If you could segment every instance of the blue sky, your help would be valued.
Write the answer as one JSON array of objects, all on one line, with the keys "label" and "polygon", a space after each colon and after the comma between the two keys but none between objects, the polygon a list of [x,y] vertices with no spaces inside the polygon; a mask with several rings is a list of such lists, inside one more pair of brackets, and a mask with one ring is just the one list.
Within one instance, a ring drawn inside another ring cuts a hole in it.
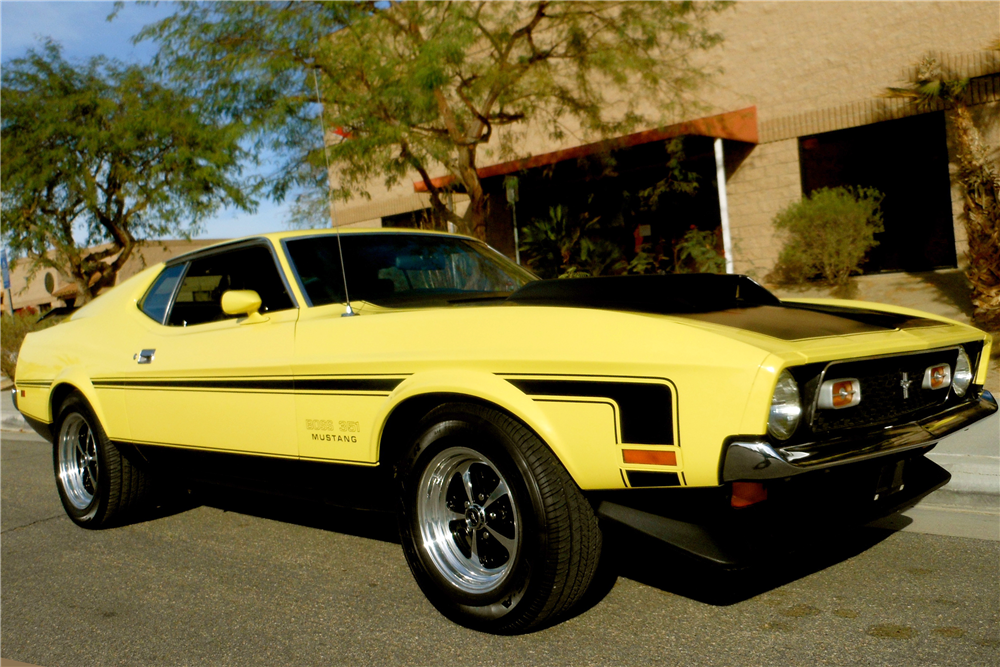
[{"label": "blue sky", "polygon": [[[24,55],[29,48],[36,47],[47,37],[61,43],[65,57],[71,60],[85,60],[96,55],[103,55],[128,62],[146,62],[154,55],[157,46],[149,41],[134,45],[129,41],[143,26],[170,14],[174,11],[171,2],[161,2],[156,6],[127,3],[112,23],[106,20],[114,7],[113,2],[57,2],[35,1],[22,2],[2,0],[0,4],[0,57],[3,63]],[[280,206],[264,200],[254,215],[233,211],[223,211],[202,223],[202,232],[196,235],[203,238],[227,238],[284,229],[289,205],[287,200]]]}]

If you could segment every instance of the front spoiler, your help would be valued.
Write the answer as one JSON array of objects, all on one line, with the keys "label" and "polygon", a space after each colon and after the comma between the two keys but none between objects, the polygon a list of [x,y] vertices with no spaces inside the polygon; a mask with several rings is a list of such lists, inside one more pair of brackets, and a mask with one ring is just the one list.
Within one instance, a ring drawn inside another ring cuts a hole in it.
[{"label": "front spoiler", "polygon": [[[820,537],[839,527],[857,526],[908,509],[948,482],[951,477],[948,472],[922,455],[910,456],[905,485],[897,492],[872,500],[872,495],[856,489],[839,497],[820,493],[803,503],[785,501],[774,505],[768,500],[755,507],[738,510],[709,512],[701,519],[685,520],[669,517],[669,502],[631,503],[626,496],[619,496],[622,502],[615,502],[606,498],[599,499],[596,506],[597,515],[606,526],[629,529],[663,543],[683,553],[727,570],[738,569],[771,562],[809,543],[812,538]],[[801,480],[807,488],[827,475],[821,473]],[[877,467],[869,463],[862,463],[869,473]],[[864,481],[873,479],[870,475],[859,475]],[[847,469],[844,474],[853,477]]]},{"label": "front spoiler", "polygon": [[779,447],[774,445],[764,437],[735,438],[731,440],[726,451],[721,476],[723,482],[769,480],[791,477],[805,472],[860,462],[892,454],[931,446],[943,438],[997,412],[998,406],[995,398],[988,391],[984,391],[978,400],[958,405],[917,421],[887,428],[871,433],[827,439],[817,442]]}]

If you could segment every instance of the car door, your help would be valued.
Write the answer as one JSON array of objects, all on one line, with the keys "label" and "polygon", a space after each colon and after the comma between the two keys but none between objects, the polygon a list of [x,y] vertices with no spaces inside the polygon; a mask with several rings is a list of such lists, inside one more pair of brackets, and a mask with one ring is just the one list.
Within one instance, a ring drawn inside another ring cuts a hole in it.
[{"label": "car door", "polygon": [[[290,365],[298,310],[269,243],[262,239],[199,253],[187,261],[170,263],[139,304],[144,322],[136,350],[122,350],[135,358],[124,380],[127,412],[133,441],[137,443],[289,457],[298,456],[293,427],[295,409]],[[260,317],[231,316],[222,312],[222,295],[229,290],[255,290],[261,298]]]},{"label": "car door", "polygon": [[[393,358],[391,347],[380,343],[393,328],[388,315],[361,315],[345,317],[344,278],[341,268],[341,242],[333,236],[289,239],[284,244],[286,255],[300,286],[305,302],[297,325],[293,369],[295,377],[298,450],[302,459],[375,464],[378,454],[376,417],[386,408],[391,393],[408,375]],[[365,295],[391,288],[392,282],[375,271],[368,275],[349,263],[351,288],[358,300],[354,303],[364,309]],[[379,241],[380,235],[359,235],[345,243],[344,255],[353,257]]]}]

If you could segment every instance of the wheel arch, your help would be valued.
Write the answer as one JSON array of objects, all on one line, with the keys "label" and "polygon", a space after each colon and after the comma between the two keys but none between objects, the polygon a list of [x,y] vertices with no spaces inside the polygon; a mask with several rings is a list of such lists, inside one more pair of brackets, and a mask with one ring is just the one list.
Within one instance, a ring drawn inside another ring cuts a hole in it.
[{"label": "wheel arch", "polygon": [[108,423],[95,389],[89,377],[78,369],[66,369],[54,379],[50,392],[49,401],[49,416],[52,423],[57,419],[60,406],[74,392],[81,394],[87,402],[97,418],[106,430]]},{"label": "wheel arch", "polygon": [[406,451],[416,434],[412,431],[422,417],[438,406],[446,403],[461,402],[477,404],[492,408],[522,423],[540,439],[566,467],[564,457],[560,455],[563,445],[561,438],[545,415],[528,396],[503,379],[492,374],[472,371],[443,371],[414,375],[397,388],[389,405],[377,421],[380,426],[375,440],[378,444],[376,459],[380,465],[393,466]]}]

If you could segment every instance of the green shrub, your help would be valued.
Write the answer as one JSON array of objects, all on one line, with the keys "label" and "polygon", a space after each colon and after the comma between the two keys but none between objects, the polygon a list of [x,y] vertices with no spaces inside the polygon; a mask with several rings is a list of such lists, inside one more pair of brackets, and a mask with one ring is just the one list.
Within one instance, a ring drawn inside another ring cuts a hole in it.
[{"label": "green shrub", "polygon": [[813,280],[821,280],[838,285],[845,284],[851,274],[858,273],[868,251],[878,244],[873,235],[884,230],[880,208],[883,195],[873,188],[855,188],[840,187],[831,189],[819,189],[781,211],[772,222],[777,230],[787,236],[774,271],[768,278],[777,282],[798,283]]},{"label": "green shrub", "polygon": [[548,279],[648,273],[656,269],[654,259],[643,250],[630,258],[620,244],[612,240],[625,227],[621,219],[604,225],[600,217],[592,218],[586,213],[576,218],[572,216],[567,206],[560,205],[549,208],[549,218],[534,220],[522,228],[520,249],[526,265],[541,277]]},{"label": "green shrub", "polygon": [[717,248],[718,238],[714,231],[701,231],[692,226],[685,234],[683,238],[674,244],[674,273],[713,273],[718,274],[725,273],[726,263],[724,255],[719,253]]},{"label": "green shrub", "polygon": [[12,315],[4,313],[0,319],[0,371],[9,379],[14,379],[18,352],[25,337],[29,333],[47,328],[59,322],[59,318],[50,318],[38,323],[39,313],[26,309]]}]

